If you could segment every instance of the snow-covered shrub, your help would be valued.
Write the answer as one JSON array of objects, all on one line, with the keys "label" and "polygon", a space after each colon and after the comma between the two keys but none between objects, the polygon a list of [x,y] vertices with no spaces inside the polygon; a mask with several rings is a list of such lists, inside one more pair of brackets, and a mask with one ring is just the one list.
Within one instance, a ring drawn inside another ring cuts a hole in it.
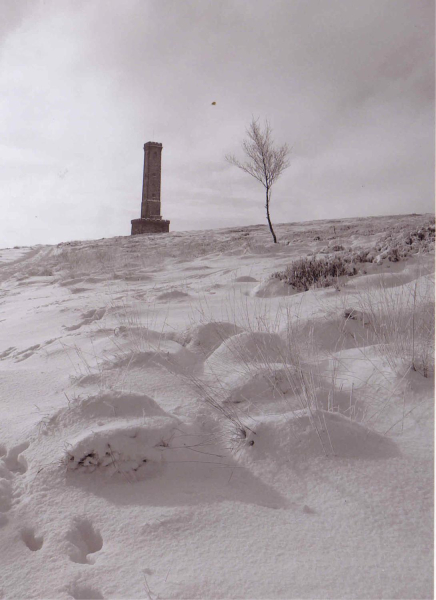
[{"label": "snow-covered shrub", "polygon": [[367,262],[371,263],[374,259],[375,257],[375,253],[374,253],[370,250],[366,250],[363,249],[352,252],[352,258],[353,262],[358,263],[363,263]]},{"label": "snow-covered shrub", "polygon": [[334,256],[336,257],[323,259],[311,258],[306,258],[295,261],[283,271],[274,273],[272,277],[284,281],[291,286],[298,290],[306,291],[313,287],[326,287],[335,285],[338,277],[345,276],[353,276],[357,274],[357,270],[355,266],[352,262],[341,256]]}]

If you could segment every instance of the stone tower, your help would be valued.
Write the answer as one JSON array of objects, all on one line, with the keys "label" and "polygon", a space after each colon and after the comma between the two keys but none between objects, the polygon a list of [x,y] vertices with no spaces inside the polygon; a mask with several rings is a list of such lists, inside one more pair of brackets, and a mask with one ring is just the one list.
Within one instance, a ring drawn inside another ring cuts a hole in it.
[{"label": "stone tower", "polygon": [[153,142],[147,142],[144,146],[144,158],[143,181],[141,209],[141,218],[132,220],[131,223],[132,227],[131,234],[133,235],[140,234],[169,232],[169,227],[170,221],[162,219],[161,212],[161,157],[163,148],[161,143]]}]

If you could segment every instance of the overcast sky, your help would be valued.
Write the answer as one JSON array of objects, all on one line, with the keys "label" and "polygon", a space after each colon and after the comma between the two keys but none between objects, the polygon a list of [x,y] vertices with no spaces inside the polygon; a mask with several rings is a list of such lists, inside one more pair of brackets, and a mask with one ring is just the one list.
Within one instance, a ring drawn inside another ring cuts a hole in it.
[{"label": "overcast sky", "polygon": [[149,140],[162,142],[162,214],[171,221],[171,231],[266,223],[261,185],[224,161],[226,153],[240,155],[240,145],[251,117],[269,118],[276,143],[292,146],[291,165],[274,187],[270,212],[274,223],[315,219],[434,211],[434,1],[428,0],[1,0],[0,44],[0,247],[130,235],[130,220],[140,216],[144,143]]}]

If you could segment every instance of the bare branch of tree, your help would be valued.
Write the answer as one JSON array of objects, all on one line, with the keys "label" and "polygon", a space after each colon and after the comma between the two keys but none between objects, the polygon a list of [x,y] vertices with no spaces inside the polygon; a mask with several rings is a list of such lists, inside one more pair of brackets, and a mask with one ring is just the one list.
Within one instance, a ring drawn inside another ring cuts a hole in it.
[{"label": "bare branch of tree", "polygon": [[239,160],[233,155],[227,155],[226,160],[231,164],[237,167],[257,180],[264,186],[266,194],[266,202],[265,204],[268,224],[275,243],[277,243],[277,239],[272,226],[269,210],[271,195],[271,187],[280,176],[286,168],[290,167],[289,154],[290,152],[287,144],[276,148],[272,139],[272,130],[268,121],[266,119],[263,132],[259,124],[259,119],[253,118],[246,131],[247,137],[242,143],[242,148],[247,159],[243,162]]}]

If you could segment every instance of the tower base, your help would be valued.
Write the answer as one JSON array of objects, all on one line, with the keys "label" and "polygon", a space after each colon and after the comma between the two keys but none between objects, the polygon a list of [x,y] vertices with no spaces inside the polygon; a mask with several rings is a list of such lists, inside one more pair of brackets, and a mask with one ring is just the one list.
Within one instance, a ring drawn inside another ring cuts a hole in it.
[{"label": "tower base", "polygon": [[169,232],[170,220],[165,220],[146,218],[139,218],[131,221],[132,228],[131,229],[131,235],[146,234],[165,233]]}]

